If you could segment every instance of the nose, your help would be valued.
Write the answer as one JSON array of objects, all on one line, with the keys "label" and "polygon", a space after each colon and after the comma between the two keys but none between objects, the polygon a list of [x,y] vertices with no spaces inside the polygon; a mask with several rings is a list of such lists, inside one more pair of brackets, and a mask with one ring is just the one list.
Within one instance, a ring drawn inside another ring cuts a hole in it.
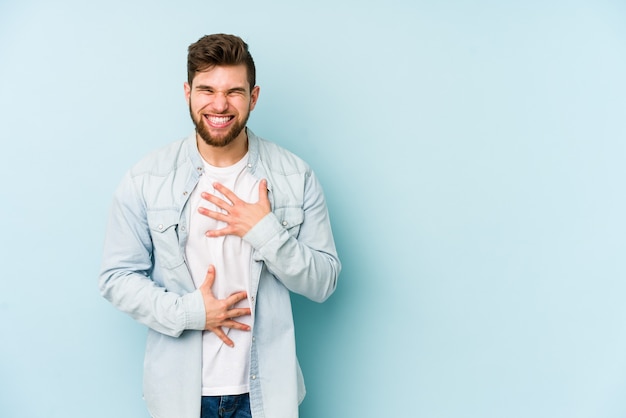
[{"label": "nose", "polygon": [[222,92],[216,92],[213,96],[213,100],[212,104],[215,111],[219,113],[227,110],[229,105],[228,103],[228,99],[226,93]]}]

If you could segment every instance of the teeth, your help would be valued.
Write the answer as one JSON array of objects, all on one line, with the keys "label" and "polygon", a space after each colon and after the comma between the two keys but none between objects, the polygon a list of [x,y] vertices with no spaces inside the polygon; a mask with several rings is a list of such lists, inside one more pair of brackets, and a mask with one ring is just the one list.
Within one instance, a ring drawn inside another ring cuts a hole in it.
[{"label": "teeth", "polygon": [[210,123],[218,125],[227,123],[230,119],[230,117],[228,116],[209,116],[208,119]]}]

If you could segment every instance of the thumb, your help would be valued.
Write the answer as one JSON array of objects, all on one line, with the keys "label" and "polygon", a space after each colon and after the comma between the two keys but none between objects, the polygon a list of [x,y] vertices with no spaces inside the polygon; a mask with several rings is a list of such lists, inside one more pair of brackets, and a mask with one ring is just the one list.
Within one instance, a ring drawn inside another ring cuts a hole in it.
[{"label": "thumb", "polygon": [[214,265],[210,264],[208,268],[204,281],[200,287],[202,289],[207,289],[210,291],[215,281],[215,269]]},{"label": "thumb", "polygon": [[269,206],[268,190],[267,185],[267,181],[266,179],[262,179],[259,183],[259,201]]}]

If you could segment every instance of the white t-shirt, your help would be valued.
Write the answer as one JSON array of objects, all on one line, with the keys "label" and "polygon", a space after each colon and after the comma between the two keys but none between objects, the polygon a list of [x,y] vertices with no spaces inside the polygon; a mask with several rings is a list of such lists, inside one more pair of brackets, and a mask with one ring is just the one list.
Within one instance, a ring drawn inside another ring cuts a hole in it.
[{"label": "white t-shirt", "polygon": [[[217,212],[221,209],[201,197],[201,192],[207,192],[228,200],[213,188],[214,182],[219,182],[231,190],[242,200],[253,203],[258,201],[258,181],[248,171],[246,154],[238,163],[228,167],[214,167],[204,161],[204,172],[189,199],[190,208],[189,235],[185,250],[187,260],[194,283],[198,287],[203,284],[209,264],[214,264],[216,273],[213,294],[217,299],[223,299],[236,292],[243,291],[249,292],[252,247],[237,236],[231,235],[214,238],[205,237],[206,231],[224,228],[227,224],[215,220],[199,213],[197,208],[204,207]],[[229,328],[222,328],[236,346],[232,348],[226,345],[213,332],[203,331],[202,396],[234,395],[249,392],[249,357],[252,335],[251,331],[241,331]],[[234,319],[252,326],[252,316],[244,316]],[[250,307],[249,299],[240,302],[236,307]]]}]

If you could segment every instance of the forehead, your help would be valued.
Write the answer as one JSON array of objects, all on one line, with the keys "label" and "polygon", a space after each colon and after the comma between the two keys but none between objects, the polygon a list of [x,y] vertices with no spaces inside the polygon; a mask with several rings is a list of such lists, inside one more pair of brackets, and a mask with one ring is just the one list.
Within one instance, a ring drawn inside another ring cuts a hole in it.
[{"label": "forehead", "polygon": [[247,69],[245,65],[239,65],[235,66],[216,66],[204,71],[200,71],[196,73],[192,81],[192,87],[203,86],[210,86],[216,88],[226,88],[241,87],[248,88]]}]

